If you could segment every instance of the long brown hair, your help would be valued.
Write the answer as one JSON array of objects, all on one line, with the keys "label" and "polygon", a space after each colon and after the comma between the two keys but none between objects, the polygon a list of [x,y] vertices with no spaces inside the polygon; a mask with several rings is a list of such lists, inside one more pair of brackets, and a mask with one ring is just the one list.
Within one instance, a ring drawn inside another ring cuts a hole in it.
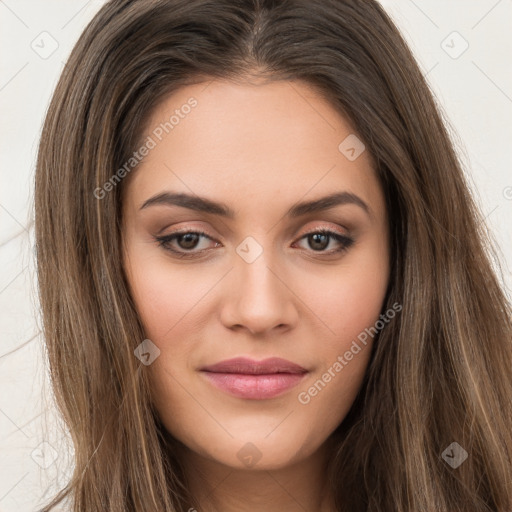
[{"label": "long brown hair", "polygon": [[[398,512],[510,511],[512,507],[512,312],[493,270],[493,254],[483,219],[469,192],[454,149],[426,81],[398,30],[376,0],[111,0],[99,11],[78,41],[61,76],[46,117],[38,155],[35,190],[37,264],[44,333],[55,396],[75,446],[75,468],[68,486],[43,510],[48,511],[68,496],[74,511],[185,511],[194,502],[173,443],[152,407],[146,373],[132,351],[145,338],[122,266],[122,180],[100,198],[96,193],[132,155],[148,115],[163,98],[185,84],[215,78],[242,80],[257,77],[272,80],[301,80],[316,87],[356,129],[373,158],[386,197],[392,241],[392,272],[384,310],[398,302],[404,309],[378,336],[363,386],[347,417],[332,436],[336,443],[328,475],[338,511]],[[455,441],[469,456],[456,470],[441,455]]]}]

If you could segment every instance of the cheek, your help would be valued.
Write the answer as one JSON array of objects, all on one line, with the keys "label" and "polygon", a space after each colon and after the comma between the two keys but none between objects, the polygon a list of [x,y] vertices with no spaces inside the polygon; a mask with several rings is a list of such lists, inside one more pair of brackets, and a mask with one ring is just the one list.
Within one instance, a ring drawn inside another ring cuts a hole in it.
[{"label": "cheek", "polygon": [[331,269],[324,273],[313,276],[308,275],[296,283],[294,290],[320,321],[321,328],[323,332],[321,347],[314,347],[330,355],[334,351],[344,351],[348,349],[352,340],[367,328],[376,322],[382,309],[388,283],[388,260],[381,251],[365,250],[349,255],[339,267]]},{"label": "cheek", "polygon": [[311,346],[320,365],[312,378],[298,389],[297,400],[305,422],[311,431],[322,437],[327,437],[343,420],[354,402],[365,375],[373,346],[373,340],[382,327],[381,322],[376,326],[381,312],[388,282],[388,262],[385,258],[369,253],[358,253],[358,264],[348,264],[332,276],[322,289],[316,287],[307,289],[308,297],[327,329],[321,329],[326,334],[317,337]]},{"label": "cheek", "polygon": [[326,277],[316,276],[315,280],[308,279],[297,289],[307,304],[320,320],[320,330],[310,348],[321,363],[316,376],[318,384],[312,388],[301,387],[307,396],[300,403],[316,403],[312,409],[327,407],[339,411],[339,420],[346,413],[356,395],[364,376],[371,353],[374,338],[385,325],[379,319],[382,310],[389,277],[389,262],[384,251],[378,249],[377,239],[374,244],[369,244],[365,249],[347,257],[342,265]]},{"label": "cheek", "polygon": [[218,280],[218,272],[200,271],[196,269],[170,263],[161,257],[144,259],[135,255],[131,260],[129,279],[132,295],[147,336],[158,345],[164,340],[175,336],[175,331],[183,329],[183,325],[188,325],[190,312],[200,309],[200,301],[212,288]]}]

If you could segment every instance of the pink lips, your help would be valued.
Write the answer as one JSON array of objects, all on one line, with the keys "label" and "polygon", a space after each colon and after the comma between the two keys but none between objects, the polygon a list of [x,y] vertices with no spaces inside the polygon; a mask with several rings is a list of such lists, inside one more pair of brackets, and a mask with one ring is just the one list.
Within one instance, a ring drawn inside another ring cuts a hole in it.
[{"label": "pink lips", "polygon": [[201,368],[201,371],[214,386],[236,397],[259,400],[273,398],[283,393],[297,384],[304,378],[307,370],[296,364],[280,358],[271,358],[260,361],[243,358],[234,358]]}]

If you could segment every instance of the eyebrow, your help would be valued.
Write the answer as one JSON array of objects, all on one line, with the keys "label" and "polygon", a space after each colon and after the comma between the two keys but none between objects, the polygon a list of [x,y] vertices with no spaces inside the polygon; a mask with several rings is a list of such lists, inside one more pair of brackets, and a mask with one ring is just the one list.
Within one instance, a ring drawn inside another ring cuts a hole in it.
[{"label": "eyebrow", "polygon": [[[156,205],[164,205],[177,206],[193,210],[220,216],[231,219],[235,219],[235,212],[225,204],[202,197],[181,193],[162,192],[146,200],[142,205],[140,210]],[[327,210],[339,205],[353,204],[363,209],[366,213],[370,215],[370,208],[360,197],[352,193],[346,192],[339,192],[314,200],[301,202],[294,205],[286,212],[285,216],[289,218],[294,218],[309,214]]]}]

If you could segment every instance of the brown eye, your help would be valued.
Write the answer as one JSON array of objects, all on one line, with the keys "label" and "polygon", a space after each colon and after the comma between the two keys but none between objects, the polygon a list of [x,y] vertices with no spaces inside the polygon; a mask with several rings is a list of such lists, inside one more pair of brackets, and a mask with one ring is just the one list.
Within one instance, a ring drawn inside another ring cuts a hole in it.
[{"label": "brown eye", "polygon": [[310,245],[314,250],[324,250],[328,245],[330,240],[330,236],[326,234],[322,233],[313,233],[315,234],[308,235],[307,238]]},{"label": "brown eye", "polygon": [[[209,248],[196,249],[202,238],[214,241],[209,235],[201,231],[182,231],[154,238],[163,248],[180,258],[192,258],[206,252]],[[354,243],[353,239],[334,231],[321,229],[305,234],[300,240],[307,239],[309,250],[322,255],[332,255],[347,250]],[[332,241],[337,243],[338,247],[327,250]]]},{"label": "brown eye", "polygon": [[194,249],[198,242],[201,235],[197,233],[188,233],[176,236],[176,241],[178,245],[182,248],[187,250]]},{"label": "brown eye", "polygon": [[[301,239],[307,239],[308,245],[313,251],[325,254],[334,254],[348,249],[354,242],[352,238],[330,230],[317,230],[304,235]],[[330,250],[324,250],[330,245],[328,244],[333,240],[341,246]]]},{"label": "brown eye", "polygon": [[192,257],[208,250],[208,248],[204,248],[196,250],[198,244],[202,238],[212,240],[210,236],[201,231],[183,231],[181,232],[177,232],[155,238],[164,249],[180,257]]}]

